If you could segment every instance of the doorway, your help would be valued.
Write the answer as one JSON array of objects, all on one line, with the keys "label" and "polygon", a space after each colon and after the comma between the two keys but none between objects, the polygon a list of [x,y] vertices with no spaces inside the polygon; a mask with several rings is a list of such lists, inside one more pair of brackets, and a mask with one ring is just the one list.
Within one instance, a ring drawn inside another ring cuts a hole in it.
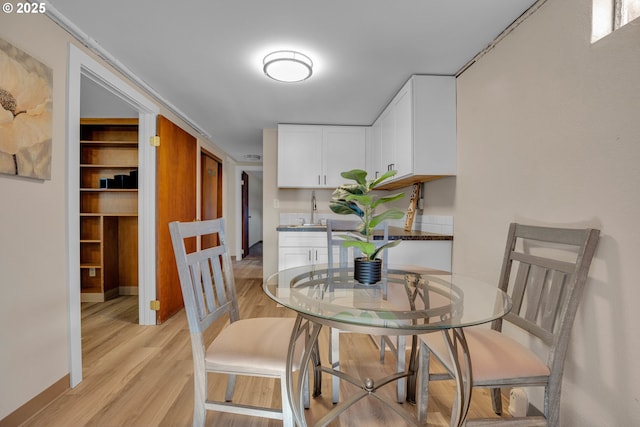
[{"label": "doorway", "polygon": [[[201,221],[220,218],[223,212],[222,207],[222,161],[212,154],[202,148],[200,155],[200,171],[201,193],[200,197],[201,203],[201,210],[200,215]],[[203,236],[201,243],[203,249],[218,245],[218,238],[216,234],[209,236]]]},{"label": "doorway", "polygon": [[258,167],[246,167],[242,168],[239,178],[240,186],[240,205],[242,220],[240,225],[241,233],[241,243],[239,260],[249,255],[252,251],[261,255],[261,246],[263,238],[263,179],[262,166]]},{"label": "doorway", "polygon": [[156,128],[155,121],[159,108],[106,68],[70,43],[69,48],[67,124],[67,192],[68,196],[67,219],[68,241],[67,239],[68,257],[69,357],[70,386],[75,388],[82,380],[82,350],[80,296],[80,230],[79,215],[80,209],[79,154],[82,79],[86,78],[126,104],[137,114],[139,125],[138,141],[139,145],[139,172],[138,215],[141,226],[138,230],[139,251],[138,258],[139,294],[138,298],[139,324],[155,324],[155,312],[149,309],[149,301],[155,298],[155,254],[153,250],[155,227],[155,150],[146,142],[155,134]]}]

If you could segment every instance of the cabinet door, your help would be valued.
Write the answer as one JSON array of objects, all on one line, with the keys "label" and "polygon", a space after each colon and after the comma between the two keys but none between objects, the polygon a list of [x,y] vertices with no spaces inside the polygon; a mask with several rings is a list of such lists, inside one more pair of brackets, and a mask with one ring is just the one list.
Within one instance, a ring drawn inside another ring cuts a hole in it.
[{"label": "cabinet door", "polygon": [[322,180],[322,126],[286,125],[279,125],[278,130],[278,187],[291,187],[310,188],[319,187]]},{"label": "cabinet door", "polygon": [[313,250],[308,247],[281,247],[279,251],[279,270],[301,266],[310,265],[314,264],[313,257]]},{"label": "cabinet door", "polygon": [[326,246],[324,247],[318,247],[313,249],[313,257],[314,255],[313,263],[314,265],[327,264],[328,260],[328,250]]},{"label": "cabinet door", "polygon": [[413,130],[414,152],[415,158],[421,160],[414,164],[414,173],[429,175],[455,175],[457,171],[456,152],[456,79],[452,76],[414,76],[413,81]]},{"label": "cabinet door", "polygon": [[324,171],[322,187],[335,188],[346,181],[340,176],[341,172],[356,169],[366,169],[366,135],[364,127],[348,126],[326,126],[323,130],[323,153]]},{"label": "cabinet door", "polygon": [[401,177],[413,173],[413,109],[412,104],[411,81],[401,91],[394,100],[393,106],[395,118],[394,164],[395,168],[398,172],[396,177]]},{"label": "cabinet door", "polygon": [[378,120],[371,126],[371,143],[370,147],[371,155],[370,153],[371,164],[368,169],[369,175],[368,179],[378,178],[386,169],[386,164],[383,163],[382,152],[382,147],[381,128],[380,121]]},{"label": "cabinet door", "polygon": [[381,153],[382,162],[381,163],[382,168],[381,172],[383,173],[396,168],[394,164],[394,150],[393,150],[395,143],[395,118],[394,109],[390,105],[382,114],[379,119],[380,123]]}]

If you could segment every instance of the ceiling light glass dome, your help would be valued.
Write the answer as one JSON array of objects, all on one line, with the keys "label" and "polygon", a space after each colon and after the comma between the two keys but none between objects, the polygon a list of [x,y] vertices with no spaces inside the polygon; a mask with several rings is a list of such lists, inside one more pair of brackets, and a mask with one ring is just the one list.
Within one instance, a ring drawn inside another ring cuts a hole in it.
[{"label": "ceiling light glass dome", "polygon": [[263,64],[263,71],[269,77],[275,80],[283,82],[299,82],[307,79],[312,75],[313,63],[309,57],[301,53],[293,51],[284,50],[271,53],[264,57]]}]

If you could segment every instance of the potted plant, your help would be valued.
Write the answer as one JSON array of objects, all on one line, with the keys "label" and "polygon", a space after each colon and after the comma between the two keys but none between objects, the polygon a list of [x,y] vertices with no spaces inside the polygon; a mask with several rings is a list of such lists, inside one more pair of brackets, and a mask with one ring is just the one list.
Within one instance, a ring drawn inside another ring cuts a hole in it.
[{"label": "potted plant", "polygon": [[364,256],[354,259],[355,268],[354,273],[355,279],[361,283],[372,284],[380,280],[382,263],[378,255],[384,249],[398,245],[400,240],[391,241],[377,247],[372,239],[376,226],[386,220],[403,218],[404,214],[400,209],[392,208],[380,213],[376,213],[376,208],[383,204],[403,198],[405,193],[399,193],[391,195],[379,195],[373,192],[378,185],[395,175],[398,171],[389,171],[375,179],[367,180],[367,171],[355,169],[340,174],[343,178],[355,181],[355,183],[341,185],[333,192],[329,207],[335,213],[343,215],[356,215],[363,221],[357,234],[345,235],[343,246],[348,247],[357,247]]}]

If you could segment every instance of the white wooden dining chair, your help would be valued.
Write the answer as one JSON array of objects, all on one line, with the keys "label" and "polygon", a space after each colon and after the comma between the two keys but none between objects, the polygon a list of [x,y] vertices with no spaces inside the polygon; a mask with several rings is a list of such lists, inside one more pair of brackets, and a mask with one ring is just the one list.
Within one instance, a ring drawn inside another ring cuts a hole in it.
[{"label": "white wooden dining chair", "polygon": [[[336,267],[343,268],[347,267],[354,258],[362,255],[356,248],[347,248],[343,246],[344,239],[339,236],[349,232],[355,232],[363,222],[356,220],[343,220],[329,219],[327,225],[328,267],[332,268]],[[396,367],[398,371],[404,371],[406,366],[406,351],[397,352],[397,348],[406,349],[406,336],[395,337],[395,342],[389,337],[383,335],[380,339],[380,360],[384,363],[385,349],[387,345],[396,357]],[[329,355],[329,362],[333,369],[340,370],[340,333],[346,332],[335,328],[330,328]],[[339,397],[340,377],[332,376],[332,403],[338,403]],[[406,398],[406,383],[403,378],[397,381],[397,399],[401,404]],[[389,241],[388,223],[384,221],[378,228],[383,234],[381,240],[375,240],[375,245],[383,245]],[[382,249],[383,270],[388,269],[388,262],[387,249]],[[338,259],[334,260],[334,251],[337,247]]]},{"label": "white wooden dining chair", "polygon": [[[286,389],[286,358],[295,318],[262,318],[240,319],[232,264],[227,250],[223,218],[189,223],[173,222],[169,224],[191,338],[194,372],[194,404],[193,427],[204,427],[207,410],[278,419],[282,419],[284,427],[294,427],[294,419]],[[240,404],[232,401],[237,375],[275,378],[280,380],[282,408],[265,408]],[[228,375],[225,401],[208,400],[207,373],[220,373]],[[185,240],[207,235],[218,235],[219,246],[187,252]],[[205,342],[205,332],[216,323],[224,324],[228,318],[230,323],[220,331],[208,346]],[[305,381],[305,404],[308,408],[308,381]],[[294,369],[298,370],[300,366],[295,364]]]},{"label": "white wooden dining chair", "polygon": [[[599,237],[599,230],[540,227],[511,223],[498,286],[512,297],[513,309],[502,319],[493,322],[491,328],[475,327],[464,330],[470,358],[472,387],[491,388],[493,407],[496,414],[502,413],[501,387],[544,387],[544,415],[538,416],[466,420],[466,426],[510,425],[515,426],[558,426],[563,369],[571,330]],[[441,333],[421,334],[418,410],[418,418],[424,421],[427,415],[428,381],[450,378],[449,374],[429,374],[429,359],[431,354],[451,373],[453,359]],[[526,347],[521,342],[530,343]],[[528,347],[536,348],[535,352]]]}]

